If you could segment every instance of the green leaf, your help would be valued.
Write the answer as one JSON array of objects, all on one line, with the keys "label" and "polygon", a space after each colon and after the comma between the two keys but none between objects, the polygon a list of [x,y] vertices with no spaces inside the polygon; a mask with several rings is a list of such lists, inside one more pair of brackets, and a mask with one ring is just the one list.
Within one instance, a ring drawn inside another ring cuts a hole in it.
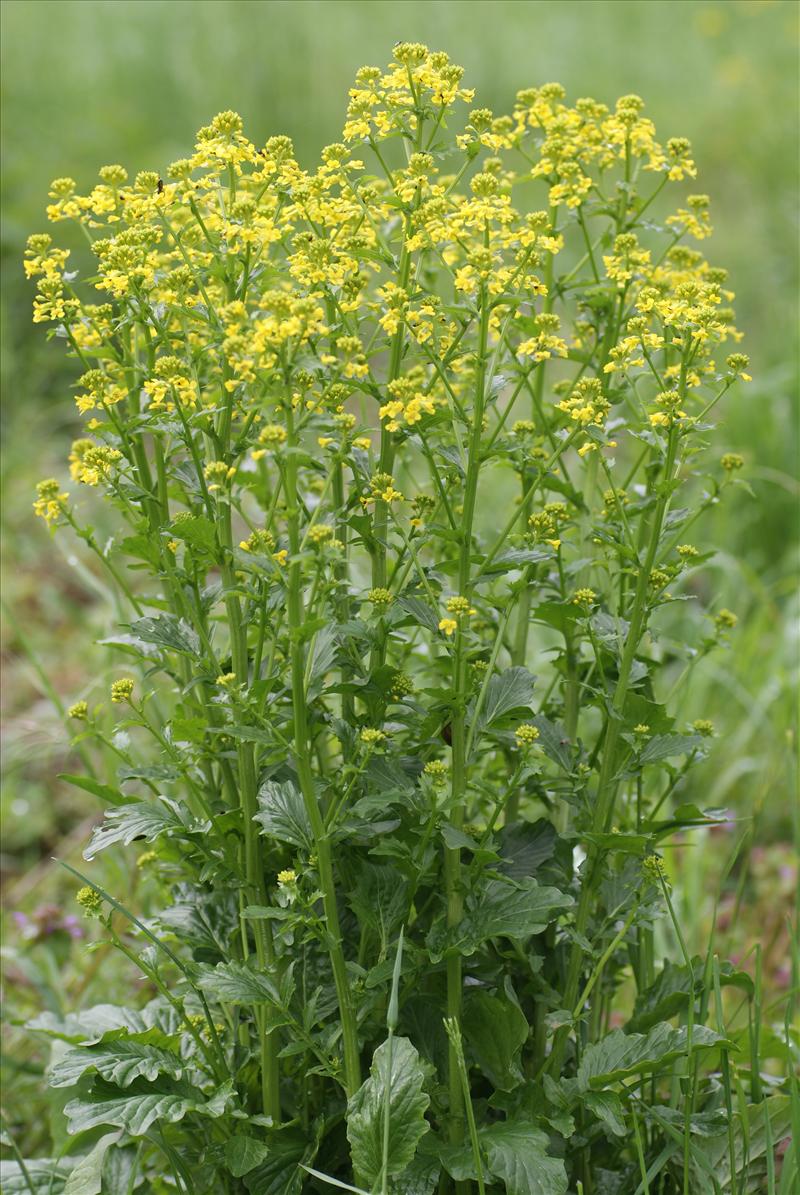
[{"label": "green leaf", "polygon": [[158,800],[146,802],[131,802],[107,811],[103,823],[94,830],[89,844],[84,852],[84,859],[91,860],[100,851],[115,843],[129,844],[135,840],[152,842],[165,834],[183,833],[202,830],[203,823],[198,822],[191,826],[184,823],[175,806]]},{"label": "green leaf", "polygon": [[586,1106],[608,1129],[614,1136],[623,1137],[628,1137],[628,1129],[625,1122],[624,1113],[621,1098],[613,1091],[590,1091],[585,1094],[583,1101]]},{"label": "green leaf", "polygon": [[[686,1057],[688,1052],[688,1027],[675,1028],[665,1023],[659,1023],[647,1034],[632,1033],[628,1034],[617,1028],[599,1042],[588,1046],[584,1052],[578,1072],[579,1084],[582,1090],[602,1088],[632,1074],[639,1074],[654,1071],[679,1057]],[[692,1052],[722,1044],[732,1045],[724,1037],[704,1026],[694,1026],[692,1036]]]},{"label": "green leaf", "polygon": [[[737,1181],[732,1185],[731,1164],[727,1134],[722,1134],[710,1140],[695,1140],[694,1149],[701,1151],[705,1161],[712,1169],[725,1195],[742,1189],[739,1182],[746,1163],[751,1174],[754,1163],[764,1157],[770,1140],[774,1145],[790,1136],[792,1132],[792,1095],[774,1094],[757,1104],[744,1105],[736,1115],[734,1166]],[[769,1128],[768,1133],[764,1110],[768,1110]],[[746,1132],[742,1125],[743,1114],[747,1122]],[[754,1189],[761,1192],[766,1190],[766,1186],[759,1186]],[[699,1172],[695,1178],[702,1178]]]},{"label": "green leaf", "polygon": [[206,516],[194,515],[187,518],[183,518],[173,524],[171,531],[175,538],[182,539],[191,546],[213,554],[216,549],[216,531],[213,523]]},{"label": "green leaf", "polygon": [[505,1183],[507,1195],[565,1195],[568,1185],[564,1161],[547,1154],[548,1135],[529,1123],[518,1121],[508,1121],[494,1125],[480,1133],[480,1142],[492,1175]]},{"label": "green leaf", "polygon": [[528,709],[532,701],[535,679],[525,667],[513,667],[492,676],[487,687],[483,705],[478,715],[475,730],[476,736],[495,725],[506,715],[513,710]]},{"label": "green leaf", "polygon": [[399,1176],[396,1185],[398,1191],[402,1191],[403,1195],[433,1195],[438,1183],[441,1169],[438,1151],[433,1137],[427,1137],[422,1140],[412,1164]]},{"label": "green leaf", "polygon": [[337,633],[335,627],[329,625],[322,628],[315,638],[312,647],[308,664],[308,699],[310,700],[321,691],[323,679],[333,666],[336,658],[337,648]]},{"label": "green leaf", "polygon": [[97,781],[92,778],[65,773],[58,774],[58,779],[83,790],[115,806],[125,803],[127,799],[124,794],[117,789]]},{"label": "green leaf", "polygon": [[429,1128],[424,1115],[430,1099],[423,1089],[425,1074],[416,1049],[406,1037],[396,1037],[385,1042],[375,1051],[369,1077],[349,1101],[347,1113],[347,1132],[357,1182],[372,1185],[382,1174],[383,1157],[385,1100],[387,1084],[389,1088],[389,1149],[387,1168],[389,1176],[397,1176],[413,1161],[419,1141]]},{"label": "green leaf", "polygon": [[529,1026],[525,1016],[517,1003],[507,995],[493,994],[486,991],[468,993],[464,1005],[462,1027],[465,1040],[482,1070],[496,1088],[508,1092],[522,1081],[523,1075],[519,1065],[519,1053],[529,1034]]},{"label": "green leaf", "polygon": [[[652,985],[637,996],[632,1016],[626,1027],[627,1032],[645,1032],[657,1023],[669,1020],[688,1005],[691,982],[688,968],[684,965],[677,965],[667,960]],[[702,991],[702,961],[698,957],[694,970],[695,974],[694,985],[696,994]]]},{"label": "green leaf", "polygon": [[90,1092],[69,1102],[63,1110],[69,1122],[69,1132],[74,1135],[102,1125],[111,1125],[124,1129],[132,1136],[143,1136],[156,1121],[166,1124],[178,1123],[189,1113],[217,1119],[225,1114],[233,1094],[233,1083],[229,1080],[208,1099],[198,1091],[187,1086],[171,1086],[157,1092],[144,1088],[120,1097],[118,1089],[109,1085],[99,1084]]},{"label": "green leaf", "polygon": [[244,1004],[263,1004],[271,1006],[276,1011],[276,1023],[291,1023],[284,1010],[286,1003],[284,995],[268,975],[245,963],[232,962],[219,964],[214,968],[206,966],[198,970],[197,985],[205,992],[221,1003]]},{"label": "green leaf", "polygon": [[573,747],[563,727],[559,724],[553,722],[543,715],[536,715],[532,721],[540,733],[538,745],[551,760],[567,773],[571,773],[573,766]]},{"label": "green leaf", "polygon": [[236,1134],[225,1143],[225,1160],[230,1173],[235,1177],[241,1177],[254,1169],[267,1155],[269,1148],[266,1143],[255,1138],[242,1134]]},{"label": "green leaf", "polygon": [[534,876],[540,883],[558,885],[562,882],[568,883],[572,873],[572,846],[558,836],[551,821],[545,817],[532,822],[516,822],[503,827],[499,832],[499,849],[500,859],[498,870],[509,879],[516,882],[522,882]]},{"label": "green leaf", "polygon": [[313,850],[313,835],[302,795],[296,786],[290,782],[279,783],[268,779],[262,784],[258,794],[259,811],[254,818],[263,828],[264,833],[284,842],[304,850]]},{"label": "green leaf", "polygon": [[395,606],[404,612],[416,623],[434,632],[438,632],[438,617],[436,612],[423,600],[413,595],[404,595],[397,599]]},{"label": "green leaf", "polygon": [[108,1150],[119,1138],[120,1134],[116,1132],[102,1136],[87,1155],[81,1159],[72,1171],[64,1187],[64,1195],[100,1195],[103,1188],[103,1171],[105,1158]]},{"label": "green leaf", "polygon": [[115,1146],[108,1151],[105,1156],[102,1177],[102,1195],[131,1195],[136,1183],[135,1172],[138,1166],[138,1148],[132,1144],[125,1146]]},{"label": "green leaf", "polygon": [[655,734],[646,744],[640,753],[638,758],[640,763],[647,764],[673,757],[687,754],[700,746],[703,742],[703,738],[699,735]]},{"label": "green leaf", "polygon": [[299,1165],[303,1161],[310,1161],[313,1156],[313,1146],[304,1135],[291,1130],[284,1130],[278,1135],[270,1135],[267,1154],[264,1161],[245,1174],[244,1184],[250,1195],[299,1195],[305,1176]]},{"label": "green leaf", "polygon": [[124,1089],[140,1076],[154,1082],[162,1072],[176,1079],[181,1078],[184,1068],[179,1057],[169,1051],[135,1041],[123,1040],[96,1047],[82,1047],[70,1050],[52,1067],[49,1077],[50,1087],[66,1087],[75,1085],[86,1072],[95,1072],[106,1080]]},{"label": "green leaf", "polygon": [[73,1043],[94,1044],[105,1038],[118,1038],[133,1033],[145,1033],[150,1028],[140,1012],[112,1004],[100,1004],[76,1013],[68,1013],[62,1018],[49,1011],[42,1012],[26,1023],[25,1027],[30,1030],[43,1033],[50,1037]]},{"label": "green leaf", "polygon": [[543,932],[547,925],[573,904],[572,898],[553,887],[540,887],[535,879],[529,878],[518,885],[500,880],[492,880],[485,885],[475,906],[453,930],[445,932],[443,939],[436,926],[428,936],[428,946],[435,962],[449,948],[466,955],[474,953],[482,943],[494,937],[506,937],[516,940],[523,940],[534,934]]},{"label": "green leaf", "polygon": [[[70,1172],[70,1164],[62,1159],[26,1159],[25,1166],[35,1195],[63,1195],[64,1187]],[[3,1195],[31,1195],[31,1189],[16,1159],[0,1161],[0,1190]]]},{"label": "green leaf", "polygon": [[198,635],[189,624],[173,615],[163,614],[156,617],[146,617],[138,620],[131,625],[131,631],[139,640],[192,656],[198,656],[200,652],[200,643]]}]

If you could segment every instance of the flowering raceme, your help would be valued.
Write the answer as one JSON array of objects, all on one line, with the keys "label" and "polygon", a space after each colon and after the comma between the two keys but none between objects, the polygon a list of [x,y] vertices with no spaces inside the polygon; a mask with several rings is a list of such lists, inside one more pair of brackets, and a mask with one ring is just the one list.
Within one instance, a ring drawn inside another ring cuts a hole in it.
[{"label": "flowering raceme", "polygon": [[[521,1192],[508,1157],[550,1177],[540,1190],[559,1195],[612,1168],[608,1141],[632,1131],[634,1085],[595,1098],[610,1083],[596,1053],[607,1044],[619,924],[624,923],[637,1001],[654,986],[653,907],[668,896],[658,856],[665,774],[703,757],[706,731],[680,726],[659,697],[659,673],[668,662],[654,632],[702,556],[682,530],[735,479],[742,458],[710,454],[704,496],[692,512],[676,497],[705,458],[714,404],[746,371],[725,274],[694,246],[710,234],[708,197],[685,192],[697,172],[686,139],[660,141],[639,97],[570,103],[558,83],[522,90],[507,116],[478,107],[447,54],[401,43],[389,68],[358,71],[341,135],[307,171],[286,136],[251,143],[236,112],[219,113],[198,135],[194,152],[158,173],[107,166],[87,193],[66,177],[52,183],[48,220],[80,224],[94,254],[88,268],[44,233],[30,237],[24,268],[37,285],[33,320],[56,326],[76,363],[77,407],[85,428],[69,456],[73,489],[104,490],[128,529],[101,549],[58,480],[41,482],[34,510],[53,528],[69,523],[83,535],[128,605],[127,650],[141,655],[142,680],[115,680],[111,699],[129,734],[117,744],[128,786],[86,854],[141,837],[169,863],[146,924],[174,945],[142,966],[160,995],[148,1007],[159,1054],[136,1090],[174,1094],[179,1085],[171,1043],[182,1033],[182,1094],[195,1138],[165,1109],[160,1126],[204,1191],[316,1190],[300,1163],[367,1190],[430,1193],[437,1182]],[[698,1023],[680,1048],[647,1057],[654,1099],[669,1078],[674,1102],[647,1122],[647,1149],[656,1157],[679,1098],[699,1113],[711,1098],[695,1061],[677,1083],[674,1060],[722,1040]],[[95,1088],[66,1106],[73,1133],[100,1123],[141,1141],[143,1165],[159,1153],[142,1122],[125,1113],[99,1065]],[[700,649],[687,649],[687,673],[734,625],[722,610]],[[73,716],[101,736],[103,720],[80,701]],[[630,1149],[614,1189],[633,1189]],[[573,872],[574,842],[585,844],[586,864]],[[112,926],[98,899],[80,902]],[[474,1140],[471,1099],[482,1107]]]}]

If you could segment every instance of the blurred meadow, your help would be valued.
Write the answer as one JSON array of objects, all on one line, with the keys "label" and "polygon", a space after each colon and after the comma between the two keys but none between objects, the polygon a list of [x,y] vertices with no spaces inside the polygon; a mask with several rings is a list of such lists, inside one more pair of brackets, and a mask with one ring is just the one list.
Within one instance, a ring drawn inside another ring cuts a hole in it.
[{"label": "blurred meadow", "polygon": [[[7,1020],[111,996],[127,979],[98,952],[87,961],[69,901],[74,887],[51,862],[51,856],[75,860],[101,802],[57,777],[84,770],[70,740],[63,709],[80,698],[99,699],[113,670],[109,651],[97,645],[116,618],[112,600],[79,543],[62,534],[53,539],[31,513],[34,484],[41,476],[66,476],[65,457],[79,425],[72,396],[73,363],[29,321],[33,287],[25,281],[20,261],[27,234],[43,230],[49,180],[67,174],[87,188],[105,163],[158,170],[189,150],[196,130],[221,109],[236,108],[256,144],[278,131],[292,136],[302,164],[311,166],[321,146],[338,139],[348,88],[359,64],[384,62],[400,37],[443,48],[461,65],[480,105],[507,111],[517,89],[558,79],[572,98],[586,94],[608,103],[628,91],[642,94],[661,137],[689,136],[699,171],[696,189],[711,195],[714,229],[710,259],[727,267],[754,380],[725,403],[716,449],[744,455],[743,485],[699,523],[695,543],[718,551],[698,582],[740,617],[728,650],[703,659],[692,678],[682,717],[712,719],[718,733],[708,761],[694,773],[685,800],[732,810],[729,826],[688,843],[671,862],[679,899],[694,911],[692,949],[703,949],[720,886],[719,926],[725,948],[749,966],[759,945],[771,1000],[779,1002],[788,983],[786,919],[796,898],[797,777],[792,723],[798,660],[797,161],[798,6],[788,0],[561,2],[557,0],[451,0],[259,2],[255,0],[6,0],[2,7],[3,103],[2,195],[3,583],[3,890]],[[17,1029],[10,1030],[6,1049],[28,1153],[40,1147],[49,1129],[37,1112],[44,1059]],[[105,884],[125,893],[137,882],[110,857]],[[96,522],[101,535],[111,527],[98,503]]]}]

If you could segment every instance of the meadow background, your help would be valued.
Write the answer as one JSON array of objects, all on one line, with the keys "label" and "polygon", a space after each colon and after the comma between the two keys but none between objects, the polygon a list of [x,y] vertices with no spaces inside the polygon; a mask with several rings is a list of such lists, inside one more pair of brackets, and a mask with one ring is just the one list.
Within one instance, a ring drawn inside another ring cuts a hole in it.
[{"label": "meadow background", "polygon": [[[755,380],[726,403],[716,449],[744,455],[746,486],[703,520],[694,542],[719,548],[704,581],[741,619],[728,650],[703,662],[693,678],[685,718],[710,717],[719,732],[709,758],[694,774],[684,799],[732,811],[729,826],[688,842],[670,861],[678,899],[690,913],[690,947],[703,949],[718,891],[721,946],[750,967],[760,946],[770,1007],[777,1015],[788,985],[786,918],[797,899],[796,843],[800,837],[793,723],[798,652],[798,415],[797,304],[798,6],[790,0],[730,0],[726,4],[668,0],[471,0],[296,0],[6,0],[2,7],[2,230],[3,708],[2,871],[6,1081],[13,1081],[13,1118],[26,1155],[44,1149],[49,1129],[43,1077],[46,1056],[15,1026],[32,1012],[115,998],[131,979],[102,949],[88,956],[71,902],[74,884],[50,862],[53,856],[77,861],[100,802],[57,778],[83,769],[70,744],[63,709],[78,698],[100,699],[115,668],[110,653],[96,645],[115,619],[114,602],[78,544],[63,534],[53,539],[31,513],[34,483],[42,476],[66,476],[65,457],[79,426],[70,388],[74,365],[29,322],[33,287],[24,280],[20,261],[27,234],[47,228],[43,214],[49,180],[68,174],[88,189],[103,163],[158,170],[190,149],[195,131],[221,109],[236,108],[256,144],[279,131],[293,137],[301,163],[311,165],[322,145],[338,139],[348,88],[359,64],[385,62],[396,39],[425,41],[463,64],[479,105],[507,111],[517,89],[559,79],[572,99],[587,94],[608,103],[632,90],[642,95],[662,137],[689,136],[700,172],[696,189],[711,194],[714,229],[710,259],[728,268]],[[138,881],[111,852],[94,873],[107,888],[129,894]],[[95,521],[102,534],[108,514],[98,507]]]}]

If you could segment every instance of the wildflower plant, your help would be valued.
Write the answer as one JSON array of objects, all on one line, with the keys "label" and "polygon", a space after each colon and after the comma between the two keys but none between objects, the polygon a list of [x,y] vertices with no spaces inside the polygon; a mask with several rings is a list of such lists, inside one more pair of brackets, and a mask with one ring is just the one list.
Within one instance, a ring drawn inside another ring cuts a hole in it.
[{"label": "wildflower plant", "polygon": [[[48,219],[83,230],[94,264],[79,273],[48,234],[30,237],[25,269],[38,285],[33,318],[52,327],[76,362],[77,406],[86,428],[70,453],[70,482],[42,481],[34,509],[55,531],[69,524],[106,569],[125,612],[109,643],[126,661],[105,698],[122,733],[110,739],[120,768],[85,856],[141,842],[148,879],[142,908],[81,873],[78,902],[146,979],[145,1001],[33,1024],[70,1045],[49,1073],[54,1087],[71,1089],[65,1111],[76,1154],[91,1149],[105,1191],[305,1192],[341,1189],[423,1195],[433,1192],[740,1192],[771,1170],[771,1143],[786,1135],[790,1100],[776,1078],[768,1116],[746,1034],[727,1031],[721,984],[757,999],[749,975],[685,952],[661,852],[675,833],[717,818],[678,799],[689,767],[705,754],[711,724],[681,722],[679,684],[669,705],[662,674],[676,653],[686,668],[732,634],[734,615],[711,608],[706,640],[677,647],[668,637],[671,605],[692,596],[691,576],[707,557],[688,537],[700,514],[737,480],[742,459],[714,451],[718,401],[748,373],[725,275],[699,248],[711,233],[708,197],[693,192],[696,169],[686,139],[660,141],[639,97],[569,103],[557,83],[521,91],[507,116],[479,107],[446,54],[402,43],[389,66],[358,71],[341,136],[307,172],[283,135],[256,146],[233,111],[200,130],[193,153],[159,173],[108,166],[86,194],[68,177],[52,183]],[[116,512],[118,531],[102,546],[80,515],[82,488],[100,489]],[[80,700],[69,710],[83,744],[108,736],[95,704]],[[657,964],[655,935],[677,961]]]}]

